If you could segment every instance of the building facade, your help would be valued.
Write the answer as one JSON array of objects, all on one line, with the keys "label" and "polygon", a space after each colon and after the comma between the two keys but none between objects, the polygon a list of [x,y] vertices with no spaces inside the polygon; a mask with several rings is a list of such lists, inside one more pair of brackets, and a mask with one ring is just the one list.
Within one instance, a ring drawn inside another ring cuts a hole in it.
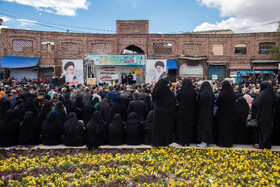
[{"label": "building facade", "polygon": [[228,77],[235,74],[239,70],[271,70],[278,74],[278,66],[279,60],[270,52],[273,46],[280,44],[279,38],[277,32],[257,33],[236,34],[230,31],[219,31],[192,33],[174,34],[157,34],[149,33],[149,20],[132,20],[130,21],[116,20],[116,34],[101,34],[79,33],[57,32],[49,32],[2,28],[0,36],[0,58],[7,56],[40,57],[38,66],[39,78],[55,75],[59,77],[61,74],[61,64],[63,59],[83,59],[85,54],[116,55],[127,54],[132,51],[132,54],[145,54],[148,59],[173,59],[177,60],[177,75],[182,76],[191,76],[195,77],[200,71],[204,78],[211,79],[212,74],[216,74],[220,77]]}]

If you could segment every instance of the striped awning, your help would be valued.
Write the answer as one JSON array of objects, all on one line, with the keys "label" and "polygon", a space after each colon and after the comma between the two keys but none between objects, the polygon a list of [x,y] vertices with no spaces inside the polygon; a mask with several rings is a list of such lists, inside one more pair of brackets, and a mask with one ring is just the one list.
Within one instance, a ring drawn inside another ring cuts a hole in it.
[{"label": "striped awning", "polygon": [[258,67],[253,67],[253,70],[277,70],[278,68],[278,66],[262,66]]},{"label": "striped awning", "polygon": [[251,70],[251,66],[249,65],[238,65],[234,66],[230,66],[227,68],[232,70],[234,69],[235,70]]}]

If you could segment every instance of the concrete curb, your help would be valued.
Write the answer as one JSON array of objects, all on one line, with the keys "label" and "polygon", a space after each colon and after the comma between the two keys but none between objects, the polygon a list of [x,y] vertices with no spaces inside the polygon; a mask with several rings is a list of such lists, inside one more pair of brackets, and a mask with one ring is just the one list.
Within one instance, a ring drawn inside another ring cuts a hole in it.
[{"label": "concrete curb", "polygon": [[[257,149],[252,147],[252,145],[246,145],[234,144],[233,147],[229,148],[225,148],[216,146],[215,144],[211,144],[209,147],[205,148],[201,148],[196,145],[198,144],[190,144],[190,146],[182,146],[176,143],[173,143],[168,146],[158,147],[159,148],[172,148],[189,149],[193,148],[196,149],[209,149],[207,148],[214,149],[220,149],[239,150],[246,150],[257,151],[261,151],[261,149]],[[15,149],[19,150],[21,149],[25,150],[32,149],[40,149],[44,150],[59,149],[84,149],[88,148],[85,145],[76,147],[66,146],[62,144],[60,145],[50,146],[44,145],[40,144],[42,145],[30,146],[17,146],[5,148],[1,148],[6,150]],[[153,148],[152,146],[148,145],[128,145],[124,144],[124,145],[115,146],[107,145],[100,146],[101,149],[149,149]],[[271,151],[280,152],[280,146],[272,146],[272,147]]]}]

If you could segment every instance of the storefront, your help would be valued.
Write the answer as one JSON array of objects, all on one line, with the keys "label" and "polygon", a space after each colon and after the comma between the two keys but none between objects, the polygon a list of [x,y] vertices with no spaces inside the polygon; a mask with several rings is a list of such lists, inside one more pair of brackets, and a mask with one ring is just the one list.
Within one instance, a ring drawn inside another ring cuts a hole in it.
[{"label": "storefront", "polygon": [[45,80],[51,80],[54,76],[54,72],[55,66],[47,65],[40,65],[39,68],[39,77],[40,77]]},{"label": "storefront", "polygon": [[251,71],[247,71],[243,70],[245,71],[238,71],[237,74],[237,83],[242,83],[242,81],[244,77],[248,77],[254,75],[259,75],[261,73],[265,76],[270,75],[274,75],[274,72],[272,71],[264,71],[266,70],[260,71],[253,71],[249,70]]},{"label": "storefront", "polygon": [[210,62],[208,61],[209,66],[208,69],[208,77],[209,81],[211,79],[222,79],[226,77],[226,64],[228,63],[224,62]]},{"label": "storefront", "polygon": [[251,61],[253,68],[253,70],[259,71],[263,70],[272,71],[276,74],[278,74],[278,63],[280,63],[280,60],[252,60],[252,63]]},{"label": "storefront", "polygon": [[251,68],[250,64],[246,65],[231,65],[228,67],[229,71],[230,78],[234,78],[236,82],[237,80],[237,72],[241,70],[251,70]]},{"label": "storefront", "polygon": [[178,57],[179,71],[179,76],[182,78],[203,78],[206,74],[205,75],[206,63],[207,57],[194,57],[180,56]]},{"label": "storefront", "polygon": [[176,81],[177,71],[177,60],[173,59],[168,59],[167,62],[168,75],[170,78],[172,82],[175,82]]},{"label": "storefront", "polygon": [[34,58],[15,56],[6,56],[1,59],[2,68],[5,68],[7,75],[4,77],[6,77],[21,79],[25,78],[30,79],[28,78],[33,79],[38,78],[38,67],[37,67],[39,60],[39,58]]},{"label": "storefront", "polygon": [[181,65],[179,71],[179,76],[182,78],[202,78],[203,76],[203,66],[201,64],[197,63],[185,63]]},{"label": "storefront", "polygon": [[92,72],[91,73],[87,73],[87,77],[95,75],[97,83],[112,83],[112,74],[115,80],[116,76],[117,77],[116,81],[121,82],[122,80],[122,75],[127,75],[130,73],[135,72],[135,73],[137,77],[137,82],[141,84],[144,80],[145,65],[146,61],[145,55],[85,55],[85,65],[87,66],[87,70]]}]

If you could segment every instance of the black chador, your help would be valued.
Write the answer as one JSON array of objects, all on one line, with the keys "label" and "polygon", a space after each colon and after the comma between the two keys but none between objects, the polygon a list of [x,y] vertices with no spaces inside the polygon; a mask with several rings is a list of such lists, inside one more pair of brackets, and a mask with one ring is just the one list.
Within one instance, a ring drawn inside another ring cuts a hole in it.
[{"label": "black chador", "polygon": [[153,126],[154,110],[151,110],[148,114],[144,124],[143,125],[143,136],[144,140],[143,140],[145,145],[151,145],[152,139],[152,130]]},{"label": "black chador", "polygon": [[19,135],[18,140],[20,145],[36,145],[40,144],[39,131],[37,128],[36,121],[34,118],[34,116],[33,112],[29,111],[24,113],[23,121],[21,121],[19,128]]},{"label": "black chador", "polygon": [[11,110],[7,110],[6,114],[4,119],[0,121],[0,147],[7,147],[14,146],[18,144],[18,130],[20,121],[19,120],[15,118],[15,112]]},{"label": "black chador", "polygon": [[61,124],[58,119],[58,115],[59,115],[57,111],[51,111],[47,116],[46,120],[43,122],[42,127],[42,134],[43,144],[46,145],[57,145],[62,143],[63,126]]},{"label": "black chador", "polygon": [[101,145],[103,145],[107,144],[108,134],[107,128],[107,124],[103,121],[102,117],[101,112],[97,111],[95,111],[92,116],[92,117],[86,126],[86,142],[88,149],[97,148]]},{"label": "black chador", "polygon": [[280,115],[279,116],[280,112],[280,93],[276,93],[276,98],[274,106],[275,111],[274,109],[273,127],[273,142],[272,140],[273,145],[278,145],[279,147],[280,143]]},{"label": "black chador", "polygon": [[224,81],[222,84],[222,88],[217,99],[216,104],[218,107],[217,113],[215,117],[215,126],[217,134],[217,145],[223,147],[232,147],[233,143],[234,143],[236,131],[235,120],[235,100],[236,96],[235,95],[232,87],[228,81]]},{"label": "black chador", "polygon": [[258,132],[259,144],[259,148],[263,149],[265,148],[270,149],[272,144],[272,132],[273,128],[272,124],[273,116],[273,104],[275,100],[275,95],[273,91],[272,86],[269,82],[262,82],[261,86],[261,90],[259,94],[254,100],[252,106],[253,116],[255,116],[257,120],[258,124]]},{"label": "black chador", "polygon": [[61,124],[63,128],[63,126],[66,120],[67,116],[67,115],[64,109],[63,104],[63,103],[59,101],[59,103],[58,101],[54,109],[54,110],[58,112],[58,120]]},{"label": "black chador", "polygon": [[26,112],[31,111],[33,113],[33,117],[36,119],[40,111],[37,107],[34,106],[33,102],[33,98],[31,97],[27,97],[27,98],[24,102],[23,106],[19,113],[19,119],[21,120],[23,119]]},{"label": "black chador", "polygon": [[185,145],[189,145],[193,136],[195,124],[196,116],[196,111],[195,113],[196,105],[196,93],[190,79],[185,79],[182,86],[177,96],[178,106],[176,116],[176,123],[174,131],[174,138],[175,142],[183,146]]},{"label": "black chador", "polygon": [[214,95],[213,93],[210,85],[208,81],[204,81],[201,86],[199,92],[197,96],[197,105],[196,103],[197,109],[197,139],[199,143],[203,142],[208,144],[213,143],[213,121],[214,123],[213,116]]},{"label": "black chador", "polygon": [[67,146],[80,146],[84,145],[85,141],[85,132],[83,127],[83,123],[78,120],[76,113],[72,112],[73,113],[68,114],[67,119],[64,125],[63,132],[64,135],[63,140],[63,144]]},{"label": "black chador", "polygon": [[110,98],[106,96],[98,105],[97,108],[97,110],[101,112],[101,115],[104,121],[107,123],[111,122],[111,106],[112,108],[111,100]]},{"label": "black chador", "polygon": [[155,103],[154,116],[154,121],[152,135],[152,145],[156,147],[159,146],[167,146],[173,142],[173,132],[175,123],[176,111],[176,102],[174,94],[171,91],[168,85],[168,80],[166,79],[160,79],[158,83],[156,85],[152,95],[152,98]]},{"label": "black chador", "polygon": [[42,125],[44,121],[47,117],[48,114],[51,110],[51,103],[48,101],[44,101],[43,103],[43,107],[41,111],[39,113],[36,120],[37,122],[37,127],[39,130],[39,131],[41,135],[41,131]]},{"label": "black chador", "polygon": [[112,122],[109,124],[108,129],[108,133],[109,135],[108,140],[108,144],[111,145],[121,145],[125,143],[125,130],[124,132],[125,125],[122,119],[120,114],[116,113],[113,118]]},{"label": "black chador", "polygon": [[251,140],[250,129],[245,127],[248,116],[249,110],[250,109],[248,104],[245,98],[241,97],[239,97],[236,102],[236,129],[237,127],[236,131],[235,144],[249,144],[253,143]]},{"label": "black chador", "polygon": [[115,101],[116,102],[112,104],[111,115],[111,119],[113,119],[115,115],[116,113],[117,115],[117,113],[121,115],[122,120],[124,120],[124,122],[127,118],[127,111],[126,106],[124,102],[122,97],[121,96],[117,96]]},{"label": "black chador", "polygon": [[81,115],[82,119],[86,125],[90,119],[91,119],[92,115],[95,110],[95,104],[98,103],[98,99],[96,96],[93,100],[92,97],[92,95],[90,95],[86,103],[83,107],[81,111]]},{"label": "black chador", "polygon": [[126,124],[126,129],[125,127],[126,135],[126,143],[129,145],[139,145],[143,143],[143,133],[141,124],[137,114],[134,112],[130,112],[132,113],[129,113]]}]

